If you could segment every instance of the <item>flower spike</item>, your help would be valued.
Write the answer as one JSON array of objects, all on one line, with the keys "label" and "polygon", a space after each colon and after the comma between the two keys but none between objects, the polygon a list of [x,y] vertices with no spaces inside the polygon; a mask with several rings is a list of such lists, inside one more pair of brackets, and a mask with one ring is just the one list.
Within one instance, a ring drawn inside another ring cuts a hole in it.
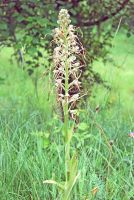
[{"label": "flower spike", "polygon": [[[62,109],[64,108],[64,104],[68,102],[69,114],[71,118],[76,120],[77,116],[73,113],[78,113],[75,111],[77,108],[77,103],[80,98],[81,86],[81,82],[80,80],[84,66],[84,62],[82,62],[83,55],[82,54],[83,47],[78,38],[74,31],[76,31],[74,26],[69,23],[71,23],[70,16],[67,10],[65,9],[61,9],[58,20],[59,27],[54,29],[54,41],[56,46],[54,50],[53,58],[54,66],[54,73],[55,83],[57,90],[57,99],[61,106],[62,104]],[[65,87],[67,88],[68,86],[68,91],[66,94]]]}]

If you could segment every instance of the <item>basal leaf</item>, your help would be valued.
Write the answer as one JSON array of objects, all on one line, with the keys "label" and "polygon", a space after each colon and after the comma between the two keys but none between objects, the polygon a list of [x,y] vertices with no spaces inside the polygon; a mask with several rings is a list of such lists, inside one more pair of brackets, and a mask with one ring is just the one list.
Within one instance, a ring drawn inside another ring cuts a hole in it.
[{"label": "basal leaf", "polygon": [[62,184],[57,182],[53,180],[46,180],[42,182],[45,184],[51,184],[55,185],[61,189],[64,190],[64,185],[62,185]]}]

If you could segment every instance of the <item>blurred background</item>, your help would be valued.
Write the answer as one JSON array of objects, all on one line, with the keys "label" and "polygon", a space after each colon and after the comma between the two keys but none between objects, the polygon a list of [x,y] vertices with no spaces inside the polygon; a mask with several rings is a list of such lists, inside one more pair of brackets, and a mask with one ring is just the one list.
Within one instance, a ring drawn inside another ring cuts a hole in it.
[{"label": "blurred background", "polygon": [[[83,56],[86,66],[82,80],[84,93],[89,93],[81,100],[80,117],[80,127],[74,142],[80,153],[80,167],[83,171],[80,182],[75,192],[74,199],[91,199],[89,193],[96,185],[99,189],[96,198],[98,200],[111,200],[115,199],[120,200],[133,200],[134,189],[133,166],[134,162],[133,153],[133,141],[128,138],[128,134],[134,130],[134,125],[133,121],[134,115],[134,0],[0,0],[0,165],[2,170],[0,172],[0,200],[8,200],[25,199],[29,200],[56,199],[57,194],[55,188],[51,191],[49,187],[44,187],[41,182],[51,176],[53,170],[53,176],[61,177],[60,169],[63,171],[63,161],[61,160],[63,147],[59,136],[63,127],[59,118],[60,112],[55,99],[55,91],[53,77],[53,69],[52,56],[54,47],[53,42],[53,30],[58,26],[57,21],[59,12],[62,7],[68,9],[72,23],[76,27],[78,36],[84,47]],[[109,142],[111,139],[114,144],[115,156],[112,161],[109,161],[109,153],[105,141],[101,136],[102,128],[106,135]],[[107,174],[108,161],[112,167],[109,177],[110,188],[108,192],[104,190]],[[49,162],[52,154],[54,158]],[[89,159],[93,159],[91,163]]]},{"label": "blurred background", "polygon": [[[122,97],[126,105],[131,104],[133,99],[133,63],[132,59],[133,55],[133,44],[134,22],[134,2],[131,0],[114,0],[116,1],[108,0],[84,0],[80,1],[76,0],[53,1],[41,0],[12,0],[1,0],[0,5],[0,18],[1,22],[0,29],[0,43],[1,63],[1,69],[5,61],[5,55],[10,62],[15,61],[18,67],[25,71],[32,79],[35,86],[36,94],[37,92],[38,82],[42,73],[46,75],[50,72],[53,48],[52,39],[52,31],[57,25],[57,18],[59,10],[62,8],[68,9],[71,16],[72,23],[77,27],[79,37],[85,48],[84,56],[86,60],[86,69],[83,76],[83,83],[85,91],[88,91],[88,97],[95,96],[99,96],[92,93],[92,89],[95,84],[103,86],[104,91],[100,95],[103,98],[106,92],[111,89],[113,92],[108,99],[109,103],[113,103],[121,91]],[[1,74],[1,83],[5,81],[7,77]],[[129,107],[130,111],[133,107]],[[2,71],[9,70],[4,68],[6,70],[0,70]]]}]

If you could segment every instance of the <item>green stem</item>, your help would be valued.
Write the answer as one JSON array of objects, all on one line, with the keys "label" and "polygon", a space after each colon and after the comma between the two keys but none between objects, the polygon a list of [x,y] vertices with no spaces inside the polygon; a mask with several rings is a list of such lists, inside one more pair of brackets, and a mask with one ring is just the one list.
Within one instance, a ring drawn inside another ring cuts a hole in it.
[{"label": "green stem", "polygon": [[[69,161],[70,163],[70,146],[69,131],[68,132],[69,126],[69,107],[68,98],[69,92],[68,94],[69,90],[69,70],[68,53],[68,45],[67,36],[67,32],[65,29],[65,35],[64,40],[67,56],[66,54],[65,65],[65,96],[64,113],[64,123],[65,139],[65,179],[66,177],[65,189],[66,191],[66,187],[68,183],[70,176]],[[68,200],[71,198],[67,195],[66,197],[66,194],[63,198],[63,200]]]},{"label": "green stem", "polygon": [[[65,173],[66,183],[68,182],[69,178],[69,169],[70,153],[70,141],[68,139],[69,118],[69,114],[68,99],[69,83],[68,84],[69,74],[69,67],[67,54],[66,55],[65,62],[65,102],[63,106],[64,106],[64,123],[65,139]],[[67,35],[67,31],[65,27],[64,32],[65,30],[64,42],[66,50],[66,53],[67,53],[68,53],[68,46]]]},{"label": "green stem", "polygon": [[65,67],[65,98],[64,113],[64,119],[65,135],[65,169],[66,183],[69,179],[69,168],[70,152],[70,142],[68,140],[68,133],[69,119],[68,108],[69,110],[68,105],[68,92],[69,88],[68,77],[68,63],[66,60]]}]

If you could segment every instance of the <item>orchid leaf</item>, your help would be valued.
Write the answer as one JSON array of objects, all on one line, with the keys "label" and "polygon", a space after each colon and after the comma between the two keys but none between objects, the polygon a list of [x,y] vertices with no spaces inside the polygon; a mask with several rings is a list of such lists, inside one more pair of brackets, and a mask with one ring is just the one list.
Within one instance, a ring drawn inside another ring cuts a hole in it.
[{"label": "orchid leaf", "polygon": [[55,185],[61,189],[64,190],[64,185],[61,184],[53,180],[46,180],[42,182],[45,184],[51,184]]}]

